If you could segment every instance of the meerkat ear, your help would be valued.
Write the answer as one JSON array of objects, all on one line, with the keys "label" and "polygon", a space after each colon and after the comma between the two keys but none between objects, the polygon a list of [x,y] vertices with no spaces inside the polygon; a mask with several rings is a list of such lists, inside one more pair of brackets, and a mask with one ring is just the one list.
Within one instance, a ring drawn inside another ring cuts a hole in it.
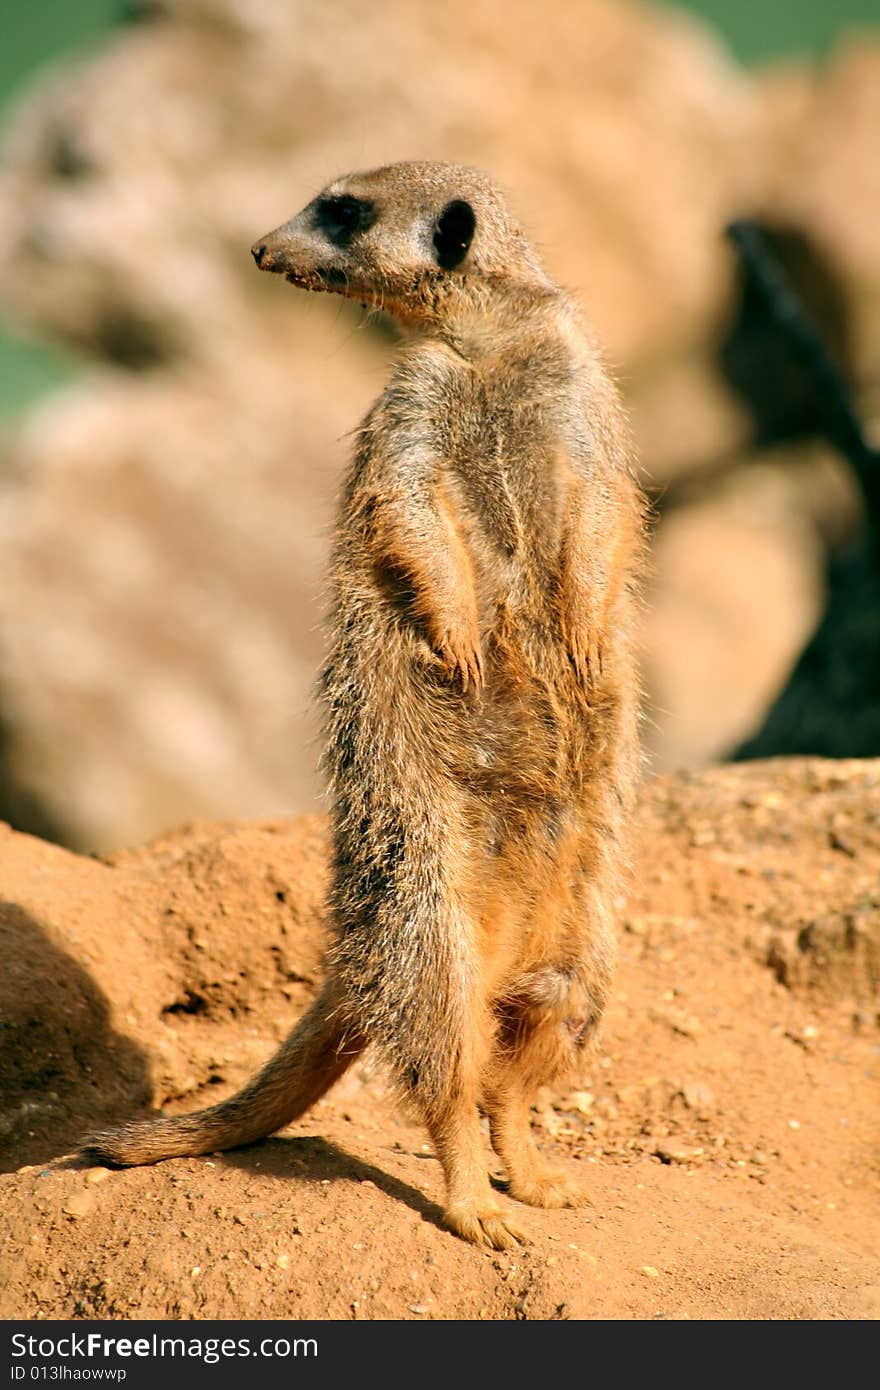
[{"label": "meerkat ear", "polygon": [[476,226],[476,216],[469,203],[459,198],[448,203],[437,220],[434,231],[433,240],[437,261],[441,268],[449,270],[456,267],[463,261],[470,247]]}]

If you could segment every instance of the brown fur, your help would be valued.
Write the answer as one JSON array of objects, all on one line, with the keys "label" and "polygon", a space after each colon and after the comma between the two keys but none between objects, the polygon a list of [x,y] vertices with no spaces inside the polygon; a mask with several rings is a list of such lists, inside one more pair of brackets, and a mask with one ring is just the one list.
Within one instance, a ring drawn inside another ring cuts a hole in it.
[{"label": "brown fur", "polygon": [[[522,1235],[488,1183],[478,1120],[483,1108],[515,1198],[546,1207],[577,1201],[573,1181],[547,1166],[530,1135],[529,1106],[536,1087],[574,1073],[606,1003],[614,958],[613,907],[619,889],[623,831],[638,766],[633,629],[643,520],[617,397],[568,297],[548,280],[495,187],[478,171],[436,164],[403,164],[339,180],[321,198],[356,198],[375,220],[354,235],[325,228],[318,200],[253,250],[260,264],[309,289],[333,289],[392,312],[409,331],[388,386],[363,423],[342,497],[331,568],[331,647],[321,682],[334,834],[328,985],[267,1067],[237,1096],[195,1116],[134,1122],[89,1141],[93,1155],[132,1165],[248,1143],[279,1128],[312,1104],[369,1042],[376,1044],[424,1117],[446,1175],[448,1225],[467,1239],[506,1248]],[[442,213],[454,199],[474,210],[475,229],[469,241],[467,215],[447,246]]]}]

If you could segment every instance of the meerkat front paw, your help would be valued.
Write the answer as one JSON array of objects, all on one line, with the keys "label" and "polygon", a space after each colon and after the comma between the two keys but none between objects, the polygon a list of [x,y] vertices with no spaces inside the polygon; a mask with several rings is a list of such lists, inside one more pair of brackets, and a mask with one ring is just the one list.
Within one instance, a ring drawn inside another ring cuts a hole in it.
[{"label": "meerkat front paw", "polygon": [[602,635],[591,626],[579,625],[570,629],[563,627],[563,637],[573,666],[583,687],[589,692],[593,691],[603,674],[604,656]]},{"label": "meerkat front paw", "polygon": [[458,680],[464,693],[472,690],[478,697],[482,691],[484,683],[483,660],[478,633],[458,629],[454,631],[447,629],[441,636],[437,644],[437,652],[453,679]]}]

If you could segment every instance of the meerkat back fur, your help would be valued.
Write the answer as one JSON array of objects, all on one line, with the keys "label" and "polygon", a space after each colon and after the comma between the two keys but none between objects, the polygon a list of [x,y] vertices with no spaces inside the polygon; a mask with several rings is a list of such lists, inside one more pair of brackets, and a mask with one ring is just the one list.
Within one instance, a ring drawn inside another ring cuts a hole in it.
[{"label": "meerkat back fur", "polygon": [[620,889],[625,823],[639,766],[634,638],[643,518],[617,395],[569,297],[549,280],[498,190],[479,170],[411,161],[340,179],[252,249],[257,265],[304,288],[340,293],[393,314],[406,333],[387,387],[361,425],[341,496],[331,562],[330,652],[320,680],[333,833],[327,978],[318,999],[263,1071],[238,1095],[196,1115],[135,1121],[91,1138],[90,1153],[123,1166],[242,1145],[274,1132],[307,1109],[370,1043],[376,1046],[424,1119],[445,1172],[447,1225],[464,1238],[505,1249],[523,1237],[510,1208],[490,1187],[478,1118],[483,1110],[513,1198],[541,1206],[572,1205],[580,1195],[570,1175],[550,1168],[533,1142],[528,1113],[536,1087],[575,1074],[606,1003],[614,962],[613,906]]}]

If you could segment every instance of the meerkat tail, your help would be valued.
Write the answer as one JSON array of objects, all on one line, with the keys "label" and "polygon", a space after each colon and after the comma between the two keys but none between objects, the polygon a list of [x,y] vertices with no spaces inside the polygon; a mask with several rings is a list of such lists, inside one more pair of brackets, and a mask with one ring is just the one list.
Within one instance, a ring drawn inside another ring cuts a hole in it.
[{"label": "meerkat tail", "polygon": [[332,1085],[363,1050],[366,1042],[356,1034],[340,1009],[338,992],[328,985],[268,1063],[241,1091],[215,1106],[188,1115],[137,1120],[91,1135],[81,1146],[84,1157],[122,1167],[150,1164],[172,1157],[190,1156],[240,1147],[270,1135],[308,1110]]}]

